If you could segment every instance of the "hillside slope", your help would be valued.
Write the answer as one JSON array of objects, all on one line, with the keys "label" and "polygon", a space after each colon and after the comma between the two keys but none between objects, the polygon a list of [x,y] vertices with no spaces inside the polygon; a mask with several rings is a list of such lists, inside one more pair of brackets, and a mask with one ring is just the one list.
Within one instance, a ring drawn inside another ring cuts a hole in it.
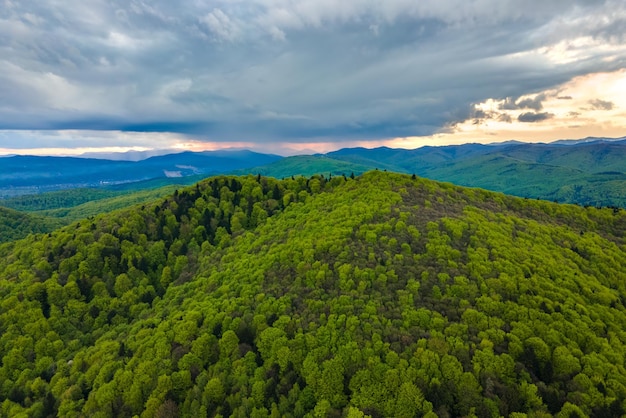
[{"label": "hillside slope", "polygon": [[11,209],[5,208],[0,206],[0,243],[6,242],[23,238],[32,233],[42,233],[52,231],[64,225],[62,221],[52,218],[19,212]]},{"label": "hillside slope", "polygon": [[0,402],[4,416],[215,416],[346,416],[350,417],[471,416],[489,417],[519,412],[534,416],[618,416],[625,413],[626,389],[626,241],[626,214],[622,211],[602,210],[528,200],[391,173],[371,172],[355,179],[339,177],[286,180],[247,176],[211,178],[142,210],[136,207],[84,221],[50,234],[0,246]]},{"label": "hillside slope", "polygon": [[0,199],[0,242],[6,242],[23,238],[32,233],[50,232],[73,222],[134,205],[153,201],[173,193],[176,189],[185,186],[177,185],[172,185],[154,189],[132,191],[128,190],[120,191],[97,189],[76,189],[63,192],[50,192],[33,195],[24,195],[8,199]]},{"label": "hillside slope", "polygon": [[532,162],[572,168],[590,173],[607,172],[615,171],[624,173],[626,166],[626,142],[605,142],[584,143],[568,146],[549,144],[517,144],[503,148],[501,153],[510,157]]},{"label": "hillside slope", "polygon": [[626,207],[626,143],[598,141],[589,143],[576,143],[572,145],[544,144],[508,144],[494,145],[466,144],[457,146],[427,147],[411,150],[382,148],[370,149],[359,148],[345,149],[329,153],[328,157],[356,164],[368,165],[397,172],[410,173],[440,181],[452,182],[459,185],[478,187],[523,197],[535,198],[582,205]]},{"label": "hillside slope", "polygon": [[321,155],[304,155],[287,157],[267,165],[233,171],[231,174],[241,175],[250,174],[260,174],[264,176],[269,176],[277,178],[284,178],[297,175],[302,176],[322,175],[329,176],[342,175],[349,176],[353,174],[358,175],[377,167],[373,164],[360,164],[339,160]]}]

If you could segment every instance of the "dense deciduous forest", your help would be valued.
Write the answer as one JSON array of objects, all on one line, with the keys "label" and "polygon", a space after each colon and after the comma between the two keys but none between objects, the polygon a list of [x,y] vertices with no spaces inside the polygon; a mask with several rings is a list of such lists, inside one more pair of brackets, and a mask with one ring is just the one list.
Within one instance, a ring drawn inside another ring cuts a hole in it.
[{"label": "dense deciduous forest", "polygon": [[533,416],[618,416],[626,413],[626,241],[626,212],[619,210],[588,208],[522,199],[398,174],[370,172],[358,177],[300,177],[281,181],[259,176],[210,178],[156,202],[82,220],[58,231],[0,245],[0,415],[13,416],[173,417],[178,416],[292,417]]},{"label": "dense deciduous forest", "polygon": [[179,186],[171,185],[155,189],[115,191],[96,189],[77,189],[60,192],[52,192],[30,195],[26,195],[0,200],[0,243],[23,238],[32,233],[49,232],[78,220],[109,212],[136,204],[149,202],[173,193]]},{"label": "dense deciduous forest", "polygon": [[59,219],[50,218],[42,216],[17,211],[5,208],[0,206],[0,243],[6,242],[23,238],[30,234],[48,232],[52,231],[66,224]]},{"label": "dense deciduous forest", "polygon": [[24,195],[17,196],[0,200],[1,206],[20,211],[31,212],[75,207],[88,202],[115,197],[125,193],[124,191],[119,191],[106,189],[86,188],[75,188],[66,190]]}]

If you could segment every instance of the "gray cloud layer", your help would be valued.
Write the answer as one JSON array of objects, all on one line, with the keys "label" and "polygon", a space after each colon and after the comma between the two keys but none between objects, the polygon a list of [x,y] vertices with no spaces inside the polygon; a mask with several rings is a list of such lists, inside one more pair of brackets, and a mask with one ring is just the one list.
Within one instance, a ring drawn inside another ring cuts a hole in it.
[{"label": "gray cloud layer", "polygon": [[520,114],[518,117],[518,121],[522,122],[531,123],[539,122],[545,120],[552,118],[554,115],[550,113],[546,112],[535,113],[533,112],[527,112]]},{"label": "gray cloud layer", "polygon": [[[548,1],[388,0],[380,3],[369,0],[201,0],[174,2],[163,0],[63,0],[0,0],[0,129],[78,129],[181,132],[195,134],[212,140],[301,141],[319,138],[338,140],[387,138],[397,136],[428,135],[471,116],[472,104],[488,98],[517,97],[561,84],[577,75],[626,67],[626,57],[589,49],[584,60],[560,64],[533,50],[586,36],[611,46],[626,43],[626,6],[623,1],[559,0]],[[506,102],[516,108],[534,110],[525,115],[541,115],[543,96],[531,100]]]},{"label": "gray cloud layer", "polygon": [[592,109],[599,110],[612,110],[614,106],[614,103],[610,101],[607,101],[599,99],[594,99],[589,102],[592,107]]},{"label": "gray cloud layer", "polygon": [[527,98],[516,101],[509,97],[507,97],[504,103],[500,107],[500,109],[508,110],[525,109],[532,109],[536,111],[542,110],[543,106],[542,102],[546,99],[546,94],[540,94],[532,98]]}]

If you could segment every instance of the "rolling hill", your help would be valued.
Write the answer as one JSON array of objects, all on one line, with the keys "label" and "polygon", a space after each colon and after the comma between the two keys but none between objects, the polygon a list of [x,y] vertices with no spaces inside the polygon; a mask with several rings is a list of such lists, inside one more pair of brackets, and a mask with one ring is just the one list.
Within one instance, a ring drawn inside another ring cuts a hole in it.
[{"label": "rolling hill", "polygon": [[302,176],[309,177],[316,174],[331,175],[344,175],[349,176],[352,174],[358,175],[370,170],[374,167],[368,163],[353,163],[349,161],[344,161],[332,158],[322,155],[315,155],[297,156],[287,157],[267,165],[233,171],[231,174],[241,175],[250,174],[260,174],[264,176],[269,176],[277,178],[284,178],[294,176]]},{"label": "rolling hill", "polygon": [[359,174],[375,169],[406,173],[414,173],[424,177],[471,187],[478,187],[523,197],[535,198],[582,205],[626,207],[626,141],[597,138],[591,138],[587,140],[538,144],[521,143],[513,141],[499,144],[468,144],[441,147],[427,146],[412,150],[382,147],[373,149],[359,148],[347,148],[321,155],[287,157],[267,165],[232,171],[232,174],[259,174],[281,178],[297,175],[310,176],[314,174],[341,175]]},{"label": "rolling hill", "polygon": [[161,200],[84,220],[52,233],[0,245],[0,413],[4,416],[259,416],[433,417],[438,416],[620,416],[626,412],[626,212],[618,210],[587,208],[519,198],[376,170],[354,179],[337,176],[280,180],[258,176],[210,178]]},{"label": "rolling hill", "polygon": [[478,187],[523,197],[535,198],[582,205],[626,207],[626,141],[598,141],[578,142],[569,145],[549,144],[528,144],[512,143],[488,145],[472,144],[441,147],[424,147],[412,150],[382,148],[370,149],[361,148],[345,149],[327,154],[328,157],[366,166],[404,173],[412,173],[436,180],[472,187]]},{"label": "rolling hill", "polygon": [[101,214],[138,204],[144,204],[171,194],[177,189],[185,186],[175,184],[154,189],[139,190],[75,189],[65,191],[49,192],[33,195],[23,195],[7,199],[1,200],[0,213],[0,243],[23,238],[32,233],[49,232],[78,220],[89,218]]},{"label": "rolling hill", "polygon": [[21,239],[33,233],[42,233],[49,232],[66,225],[63,221],[38,215],[25,213],[6,208],[0,207],[0,243]]}]

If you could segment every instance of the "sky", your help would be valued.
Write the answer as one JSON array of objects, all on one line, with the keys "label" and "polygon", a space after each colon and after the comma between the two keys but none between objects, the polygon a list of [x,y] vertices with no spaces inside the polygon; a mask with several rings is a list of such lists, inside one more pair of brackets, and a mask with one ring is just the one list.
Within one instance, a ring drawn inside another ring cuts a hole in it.
[{"label": "sky", "polygon": [[351,146],[416,148],[420,146],[515,140],[534,142],[589,137],[626,137],[626,3],[622,0],[422,0],[179,0],[0,0],[0,154],[70,155],[86,152],[166,149],[195,151],[225,148],[246,148],[285,155],[327,151]]}]

